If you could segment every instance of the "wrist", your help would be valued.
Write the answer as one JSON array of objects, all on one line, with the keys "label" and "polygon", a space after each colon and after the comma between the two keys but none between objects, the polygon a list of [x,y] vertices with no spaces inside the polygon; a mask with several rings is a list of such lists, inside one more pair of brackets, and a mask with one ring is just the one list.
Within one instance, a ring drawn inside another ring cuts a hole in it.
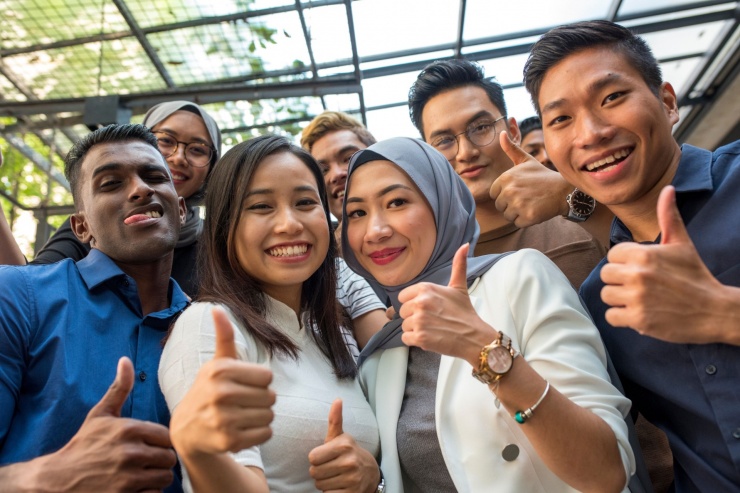
[{"label": "wrist", "polygon": [[738,346],[740,346],[740,333],[737,329],[740,325],[740,288],[732,286],[720,285],[720,289],[717,290],[716,306],[712,311],[715,316],[706,318],[709,324],[707,330],[715,334],[710,342],[718,342]]}]

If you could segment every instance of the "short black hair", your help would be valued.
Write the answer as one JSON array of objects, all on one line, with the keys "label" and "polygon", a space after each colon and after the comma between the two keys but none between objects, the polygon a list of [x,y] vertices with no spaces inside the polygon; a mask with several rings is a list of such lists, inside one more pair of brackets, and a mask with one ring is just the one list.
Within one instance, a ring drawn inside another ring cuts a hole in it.
[{"label": "short black hair", "polygon": [[491,78],[486,78],[483,68],[476,63],[466,59],[437,60],[425,67],[420,73],[409,91],[408,102],[410,118],[423,138],[424,134],[422,119],[422,113],[425,106],[430,99],[439,94],[446,91],[470,85],[480,87],[485,91],[493,105],[497,107],[506,120],[507,110],[501,85]]},{"label": "short black hair", "polygon": [[585,49],[597,46],[609,47],[623,54],[640,74],[652,92],[658,96],[663,81],[660,67],[650,48],[644,40],[625,27],[609,21],[599,20],[580,22],[557,27],[544,34],[534,45],[524,66],[524,84],[531,96],[535,108],[541,116],[538,98],[542,82],[548,70],[568,56]]},{"label": "short black hair", "polygon": [[542,124],[540,118],[537,116],[531,116],[533,117],[526,118],[519,122],[520,137],[522,141],[527,134],[535,130],[542,130]]},{"label": "short black hair", "polygon": [[98,129],[88,134],[74,144],[66,156],[64,161],[65,167],[64,171],[66,179],[69,183],[74,200],[77,205],[80,166],[85,157],[92,147],[99,144],[135,140],[139,140],[152,146],[160,154],[156,138],[147,127],[139,124],[113,124]]}]

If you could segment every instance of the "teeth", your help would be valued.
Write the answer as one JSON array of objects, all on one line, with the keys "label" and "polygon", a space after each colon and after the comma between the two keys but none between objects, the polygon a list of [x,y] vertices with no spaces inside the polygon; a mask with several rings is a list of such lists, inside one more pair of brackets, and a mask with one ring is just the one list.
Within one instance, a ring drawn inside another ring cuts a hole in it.
[{"label": "teeth", "polygon": [[345,192],[343,189],[335,194],[336,198],[343,198],[345,194]]},{"label": "teeth", "polygon": [[629,155],[630,151],[626,149],[618,151],[612,155],[606,157],[598,161],[589,164],[585,167],[588,171],[592,171],[595,169],[605,165],[610,164],[617,160],[625,157]]},{"label": "teeth", "polygon": [[158,218],[162,217],[161,213],[157,211],[150,211],[143,214],[151,218]]},{"label": "teeth", "polygon": [[301,244],[303,245],[298,245],[283,247],[276,247],[269,250],[269,254],[276,257],[284,257],[297,256],[305,254],[308,248],[308,244]]},{"label": "teeth", "polygon": [[172,173],[172,178],[181,181],[183,181],[187,179],[187,176],[177,173]]}]

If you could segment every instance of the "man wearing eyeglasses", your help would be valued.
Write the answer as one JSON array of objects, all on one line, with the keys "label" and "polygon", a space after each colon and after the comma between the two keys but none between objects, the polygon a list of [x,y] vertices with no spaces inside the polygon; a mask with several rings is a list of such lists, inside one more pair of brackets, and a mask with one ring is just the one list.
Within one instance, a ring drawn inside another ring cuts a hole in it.
[{"label": "man wearing eyeglasses", "polygon": [[[422,70],[409,92],[409,109],[411,118],[424,140],[444,155],[472,192],[476,202],[476,218],[480,226],[481,234],[475,249],[475,255],[498,253],[526,248],[534,248],[546,254],[565,274],[576,289],[605,254],[605,250],[591,235],[574,223],[559,217],[521,229],[505,217],[505,211],[499,211],[490,195],[491,184],[503,173],[515,166],[500,144],[500,133],[508,133],[513,148],[520,140],[519,128],[514,118],[508,118],[501,85],[485,77],[482,68],[468,60],[446,60],[432,63]],[[571,198],[583,215],[588,214],[590,203],[578,204],[579,197]],[[571,219],[576,221],[582,218],[575,215]]]}]

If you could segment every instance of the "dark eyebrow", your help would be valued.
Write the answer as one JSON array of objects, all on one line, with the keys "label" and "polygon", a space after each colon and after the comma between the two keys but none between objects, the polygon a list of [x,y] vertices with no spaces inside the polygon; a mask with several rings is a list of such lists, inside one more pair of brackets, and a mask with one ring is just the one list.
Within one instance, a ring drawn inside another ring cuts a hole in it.
[{"label": "dark eyebrow", "polygon": [[[481,110],[468,119],[465,124],[467,129],[472,123],[479,119],[483,117],[487,117],[495,119],[496,117],[487,110]],[[441,135],[452,134],[453,132],[449,129],[442,129],[436,131],[431,134],[429,138],[431,139],[436,136]]]},{"label": "dark eyebrow", "polygon": [[[406,190],[413,191],[413,189],[405,185],[398,183],[400,184],[394,184],[384,188],[377,193],[375,197],[379,198],[397,189],[402,189]],[[357,197],[350,197],[346,199],[347,204],[348,203],[364,202],[364,199]]]},{"label": "dark eyebrow", "polygon": [[[262,188],[264,189],[257,189],[249,191],[245,196],[245,200],[246,199],[255,195],[264,195],[273,194],[276,192],[272,189]],[[309,185],[302,185],[294,188],[293,191],[296,192],[310,192],[318,194],[318,190],[316,188]]]},{"label": "dark eyebrow", "polygon": [[[619,73],[610,73],[588,84],[586,88],[587,93],[590,94],[598,92],[602,90],[607,86],[615,82],[622,80],[623,78]],[[561,107],[566,103],[566,99],[562,98],[546,104],[542,108],[541,113],[546,113],[544,112],[555,110]]]},{"label": "dark eyebrow", "polygon": [[[152,130],[152,132],[163,132],[171,135],[176,138],[180,138],[177,132],[167,127],[162,127],[164,128],[159,128],[155,130]],[[211,147],[207,140],[199,137],[194,137],[189,143],[194,142],[201,143]]]},{"label": "dark eyebrow", "polygon": [[[112,162],[97,167],[93,172],[92,177],[93,178],[103,173],[114,171],[119,171],[125,167],[130,165],[124,165],[120,163]],[[154,171],[161,172],[165,172],[165,168],[163,166],[151,164],[138,164],[140,165],[135,165],[138,172],[150,172]]]}]

